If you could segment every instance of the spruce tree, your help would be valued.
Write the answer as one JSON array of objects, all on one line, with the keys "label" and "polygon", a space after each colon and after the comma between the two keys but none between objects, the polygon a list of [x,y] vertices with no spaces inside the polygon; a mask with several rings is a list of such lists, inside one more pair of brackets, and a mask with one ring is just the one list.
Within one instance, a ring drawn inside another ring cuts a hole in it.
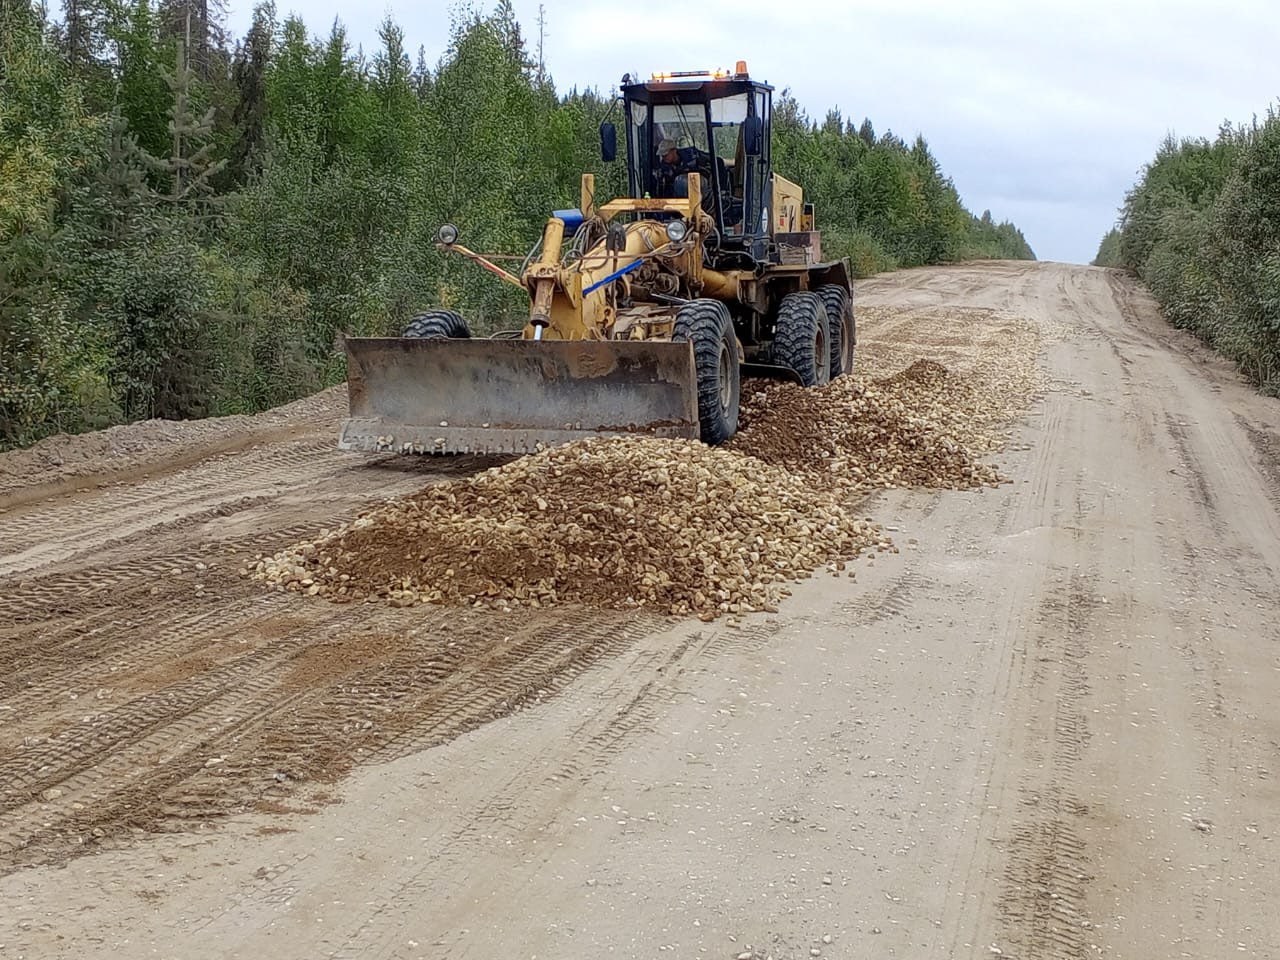
[{"label": "spruce tree", "polygon": [[275,26],[275,4],[268,1],[255,7],[253,23],[235,57],[232,76],[237,94],[232,120],[236,133],[229,160],[230,169],[236,181],[242,183],[257,169],[264,144],[267,114],[266,83],[271,41]]},{"label": "spruce tree", "polygon": [[171,142],[168,156],[154,161],[155,167],[167,183],[167,198],[173,204],[182,206],[191,215],[198,218],[207,217],[218,204],[211,179],[227,165],[227,159],[214,159],[214,108],[210,107],[200,114],[194,97],[195,72],[187,65],[185,43],[176,45],[175,70],[161,72],[172,96],[169,127]]}]

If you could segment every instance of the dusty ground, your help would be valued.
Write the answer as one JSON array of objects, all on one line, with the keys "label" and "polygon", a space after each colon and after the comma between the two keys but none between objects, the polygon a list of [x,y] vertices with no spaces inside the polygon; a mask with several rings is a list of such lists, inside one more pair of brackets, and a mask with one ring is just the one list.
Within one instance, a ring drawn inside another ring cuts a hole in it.
[{"label": "dusty ground", "polygon": [[[860,285],[868,352],[887,365],[927,356],[961,368],[1003,317],[1028,317],[1043,327],[1051,389],[998,461],[1015,483],[976,492],[888,490],[865,505],[904,548],[860,564],[857,578],[807,580],[776,615],[749,616],[740,627],[571,610],[508,614],[325,604],[262,590],[234,573],[248,555],[281,548],[367,505],[483,463],[357,458],[332,449],[338,393],[266,417],[185,431],[154,427],[52,445],[0,474],[0,957],[812,957],[1280,957],[1277,845],[1280,633],[1280,403],[1254,396],[1221,362],[1162,324],[1143,292],[1113,272],[1048,264],[991,264],[904,272]],[[948,323],[954,307],[992,310],[987,326]]]}]

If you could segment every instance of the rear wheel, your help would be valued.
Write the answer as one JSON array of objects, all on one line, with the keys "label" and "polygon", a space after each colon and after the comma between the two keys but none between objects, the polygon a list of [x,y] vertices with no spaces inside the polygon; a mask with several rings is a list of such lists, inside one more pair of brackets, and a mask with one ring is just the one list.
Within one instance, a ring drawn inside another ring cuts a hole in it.
[{"label": "rear wheel", "polygon": [[729,311],[722,302],[709,299],[697,299],[682,306],[676,318],[672,340],[678,342],[690,342],[693,346],[697,381],[700,434],[702,441],[711,445],[723,443],[735,434],[738,426],[740,391],[740,361],[737,340]]},{"label": "rear wheel", "polygon": [[794,370],[805,387],[817,386],[827,383],[830,377],[831,358],[826,307],[815,292],[801,291],[791,293],[783,297],[776,317],[773,351],[774,361]]},{"label": "rear wheel", "polygon": [[818,287],[815,291],[824,304],[828,320],[828,329],[830,348],[830,379],[834,380],[853,371],[856,345],[856,330],[852,299],[845,286],[837,284],[829,284]]},{"label": "rear wheel", "polygon": [[441,339],[469,339],[471,334],[465,321],[460,314],[452,310],[438,309],[414,316],[405,326],[402,336],[408,338]]}]

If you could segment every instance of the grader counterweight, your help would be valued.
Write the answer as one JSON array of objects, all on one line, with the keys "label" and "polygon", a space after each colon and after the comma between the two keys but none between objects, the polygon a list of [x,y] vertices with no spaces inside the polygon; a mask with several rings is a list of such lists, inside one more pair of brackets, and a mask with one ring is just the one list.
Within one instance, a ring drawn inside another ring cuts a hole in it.
[{"label": "grader counterweight", "polygon": [[[461,315],[437,308],[413,318],[398,338],[348,338],[350,413],[338,440],[341,448],[425,453],[522,452],[587,434],[642,434],[723,442],[736,432],[742,374],[783,376],[811,387],[852,370],[856,335],[847,261],[822,259],[820,237],[801,187],[773,171],[770,134],[772,86],[752,79],[741,61],[735,71],[654,74],[647,82],[624,79],[621,88],[629,194],[597,205],[594,176],[583,174],[579,208],[554,212],[519,277],[459,243],[458,229],[446,224],[437,236],[440,249],[469,258],[529,294],[529,320],[517,337],[475,338]],[[608,122],[601,127],[602,157],[609,162],[617,157],[617,128]]]}]

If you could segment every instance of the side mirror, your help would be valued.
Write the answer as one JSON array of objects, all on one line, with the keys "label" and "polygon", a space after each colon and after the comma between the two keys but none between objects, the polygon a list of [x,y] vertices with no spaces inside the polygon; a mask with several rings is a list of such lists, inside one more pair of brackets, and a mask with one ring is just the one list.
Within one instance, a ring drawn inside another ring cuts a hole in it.
[{"label": "side mirror", "polygon": [[617,133],[615,125],[609,121],[600,125],[601,151],[601,157],[604,162],[611,162],[615,160],[617,153]]},{"label": "side mirror", "polygon": [[761,119],[757,116],[750,116],[745,119],[743,127],[743,143],[744,151],[747,156],[758,157],[763,153],[763,125]]}]

